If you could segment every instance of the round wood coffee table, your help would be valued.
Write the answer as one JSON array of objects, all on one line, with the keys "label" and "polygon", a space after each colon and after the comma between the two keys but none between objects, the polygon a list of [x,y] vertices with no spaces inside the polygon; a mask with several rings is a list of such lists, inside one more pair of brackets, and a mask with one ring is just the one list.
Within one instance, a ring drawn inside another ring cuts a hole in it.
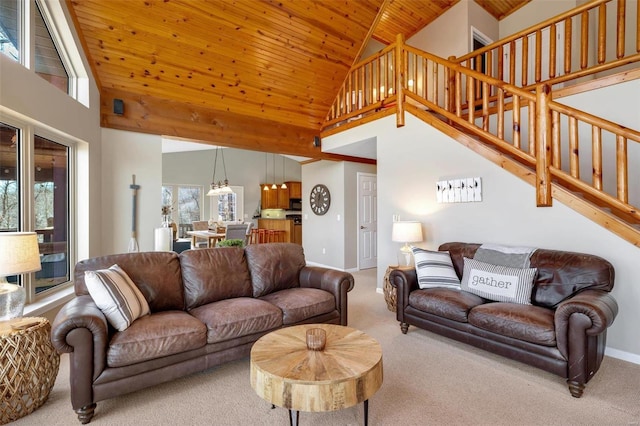
[{"label": "round wood coffee table", "polygon": [[[251,352],[251,386],[259,396],[272,404],[289,409],[291,424],[297,424],[299,411],[318,412],[339,410],[364,402],[364,424],[368,425],[368,400],[380,387],[383,380],[382,351],[378,342],[363,332],[349,327],[327,324],[308,324],[279,329],[260,338],[253,346]],[[323,351],[308,350],[306,344],[306,330],[310,328],[323,328],[326,332],[326,345]]]}]

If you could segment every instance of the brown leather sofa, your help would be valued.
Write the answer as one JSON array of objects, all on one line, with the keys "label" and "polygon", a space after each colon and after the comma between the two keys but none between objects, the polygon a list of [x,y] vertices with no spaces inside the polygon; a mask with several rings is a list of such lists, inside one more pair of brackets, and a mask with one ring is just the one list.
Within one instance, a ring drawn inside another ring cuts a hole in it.
[{"label": "brown leather sofa", "polygon": [[[492,302],[470,293],[455,289],[439,288],[419,289],[417,282],[416,271],[396,269],[390,273],[390,282],[397,290],[397,316],[402,332],[406,334],[410,324],[536,367],[566,378],[571,395],[581,397],[586,384],[598,370],[604,355],[607,328],[613,323],[619,307],[610,293],[614,284],[614,269],[609,262],[597,256],[571,252],[537,249],[530,258],[530,266],[538,269],[532,293],[532,305]],[[473,258],[480,244],[452,242],[441,245],[439,251],[449,251],[458,277],[462,277],[464,262],[462,257]]]},{"label": "brown leather sofa", "polygon": [[[347,292],[353,288],[354,280],[350,273],[317,267],[306,267],[302,246],[288,243],[277,243],[236,247],[189,250],[182,253],[158,252],[118,254],[80,261],[75,267],[74,280],[76,297],[65,305],[57,315],[52,326],[52,341],[58,352],[69,353],[70,367],[71,401],[81,423],[89,423],[95,413],[96,402],[171,380],[229,361],[248,356],[253,343],[264,334],[281,327],[305,323],[330,323],[347,325]],[[137,319],[124,331],[116,331],[108,322],[87,291],[84,279],[85,271],[108,268],[117,263],[139,288],[150,306],[151,314]]]}]

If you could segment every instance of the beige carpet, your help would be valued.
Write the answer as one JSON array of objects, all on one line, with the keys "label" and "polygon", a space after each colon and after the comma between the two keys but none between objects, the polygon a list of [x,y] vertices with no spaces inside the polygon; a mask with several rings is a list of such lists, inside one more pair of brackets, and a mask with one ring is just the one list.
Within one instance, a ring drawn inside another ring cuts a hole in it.
[{"label": "beige carpet", "polygon": [[[375,291],[375,269],[355,273],[356,286],[349,296],[349,325],[363,330],[378,340],[383,347],[384,385],[370,401],[369,418],[371,425],[640,425],[640,366],[607,357],[598,373],[587,386],[584,396],[579,399],[571,397],[563,379],[542,371],[412,327],[407,335],[402,335],[393,313],[387,310],[383,296]],[[255,394],[249,384],[249,359],[244,359],[172,382],[99,403],[91,425],[288,425],[288,412],[280,408],[273,409]],[[13,423],[17,425],[79,425],[70,404],[68,378],[68,357],[62,356],[59,376],[48,401],[32,414]],[[362,405],[336,412],[300,414],[300,425],[357,425],[363,422]]]}]

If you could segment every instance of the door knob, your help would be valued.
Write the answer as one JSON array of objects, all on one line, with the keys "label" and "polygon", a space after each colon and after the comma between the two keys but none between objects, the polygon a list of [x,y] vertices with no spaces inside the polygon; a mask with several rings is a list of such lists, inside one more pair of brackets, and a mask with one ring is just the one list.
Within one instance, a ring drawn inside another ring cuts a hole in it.
[{"label": "door knob", "polygon": [[361,229],[366,229],[366,227],[361,225],[360,228]]}]

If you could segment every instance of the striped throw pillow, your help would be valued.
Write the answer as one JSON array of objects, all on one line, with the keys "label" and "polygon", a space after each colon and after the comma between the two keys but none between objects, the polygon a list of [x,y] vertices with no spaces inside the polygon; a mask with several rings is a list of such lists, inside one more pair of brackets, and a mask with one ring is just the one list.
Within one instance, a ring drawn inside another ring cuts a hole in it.
[{"label": "striped throw pillow", "polygon": [[439,287],[460,288],[460,281],[454,269],[450,255],[448,251],[431,251],[415,247],[412,247],[415,263],[416,272],[418,280],[418,284],[421,289]]},{"label": "striped throw pillow", "polygon": [[523,304],[531,304],[531,295],[535,277],[537,272],[537,268],[515,268],[489,264],[465,257],[463,275],[461,285],[462,290],[469,292],[490,300],[504,302]]},{"label": "striped throw pillow", "polygon": [[89,293],[98,307],[104,314],[111,325],[119,331],[123,331],[130,326],[133,321],[142,316],[149,314],[150,310],[147,302],[143,295],[126,273],[117,265],[113,265],[108,269],[85,272],[85,283]]}]

